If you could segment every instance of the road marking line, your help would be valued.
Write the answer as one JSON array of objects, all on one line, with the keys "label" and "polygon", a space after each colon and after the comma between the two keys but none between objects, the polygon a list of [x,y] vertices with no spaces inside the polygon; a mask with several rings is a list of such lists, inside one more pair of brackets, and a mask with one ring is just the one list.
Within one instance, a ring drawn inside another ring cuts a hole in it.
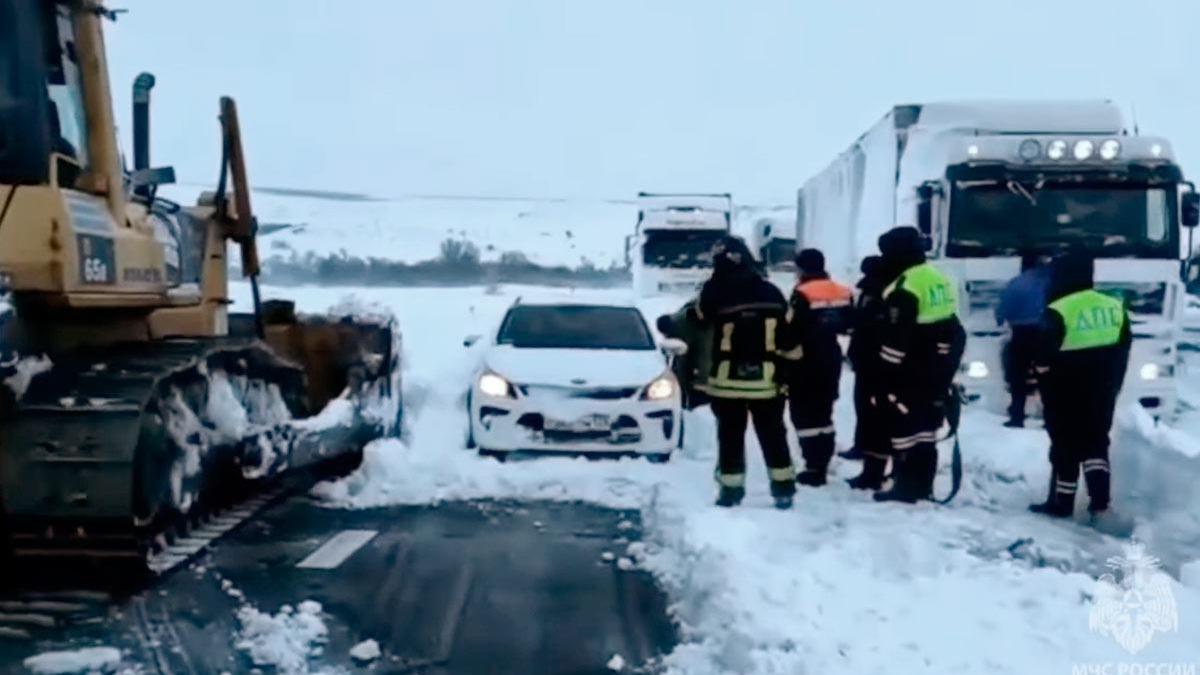
[{"label": "road marking line", "polygon": [[327,541],[303,560],[297,563],[296,567],[311,569],[334,569],[338,567],[347,559],[376,536],[378,532],[374,530],[343,530]]}]

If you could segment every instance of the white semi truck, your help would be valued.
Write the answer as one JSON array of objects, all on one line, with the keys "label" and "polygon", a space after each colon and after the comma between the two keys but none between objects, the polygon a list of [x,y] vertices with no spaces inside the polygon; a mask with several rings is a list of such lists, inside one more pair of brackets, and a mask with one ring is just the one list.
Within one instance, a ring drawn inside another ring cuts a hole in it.
[{"label": "white semi truck", "polygon": [[972,394],[983,397],[991,409],[1007,405],[1001,357],[1008,330],[997,325],[993,311],[1005,283],[1019,273],[1019,256],[1026,251],[1051,257],[1071,249],[1095,255],[1098,289],[1124,296],[1130,309],[1135,337],[1123,398],[1138,401],[1155,416],[1172,415],[1177,399],[1175,386],[1176,342],[1184,300],[1181,269],[1200,211],[1193,186],[1185,181],[1167,140],[1128,133],[1120,108],[1109,101],[1055,102],[979,102],[897,105],[798,192],[797,236],[800,244],[822,247],[834,275],[853,280],[862,257],[877,253],[877,237],[895,224],[916,225],[928,239],[930,258],[959,284],[960,313],[969,337],[960,378]]},{"label": "white semi truck", "polygon": [[750,231],[749,246],[763,268],[769,279],[787,295],[791,292],[797,282],[795,256],[797,251],[795,235],[794,218],[789,209],[787,215],[764,215],[754,219]]},{"label": "white semi truck", "polygon": [[711,275],[711,249],[718,240],[730,232],[732,215],[732,199],[730,194],[655,194],[642,192],[638,196],[638,217],[635,233],[626,238],[626,253],[635,292],[643,296],[663,294],[693,294]]}]

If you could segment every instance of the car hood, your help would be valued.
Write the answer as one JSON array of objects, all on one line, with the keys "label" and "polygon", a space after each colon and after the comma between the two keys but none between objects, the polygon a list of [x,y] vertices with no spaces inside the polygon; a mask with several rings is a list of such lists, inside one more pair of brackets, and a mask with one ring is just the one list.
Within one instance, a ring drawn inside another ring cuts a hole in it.
[{"label": "car hood", "polygon": [[573,387],[625,387],[645,385],[667,369],[665,357],[657,350],[541,349],[520,349],[507,345],[501,345],[492,349],[485,358],[486,367],[516,384]]}]

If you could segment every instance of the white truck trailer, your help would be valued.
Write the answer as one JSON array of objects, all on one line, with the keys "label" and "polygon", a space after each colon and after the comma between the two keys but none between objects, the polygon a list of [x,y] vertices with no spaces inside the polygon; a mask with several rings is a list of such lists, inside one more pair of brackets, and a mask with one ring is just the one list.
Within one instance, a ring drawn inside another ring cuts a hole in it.
[{"label": "white truck trailer", "polygon": [[1200,210],[1193,186],[1185,181],[1167,140],[1128,133],[1120,108],[1109,101],[1053,102],[994,102],[984,101],[897,105],[798,192],[797,236],[800,244],[823,248],[833,274],[855,279],[861,258],[877,252],[877,237],[895,224],[916,225],[928,239],[930,259],[959,283],[960,313],[969,337],[960,378],[972,394],[984,397],[992,409],[1006,405],[1001,353],[1008,331],[997,325],[993,312],[1002,288],[1019,270],[1019,257],[1024,251],[1051,256],[1070,250],[1083,250],[1095,256],[1098,289],[1125,296],[1133,319],[1134,342],[1123,398],[1138,401],[1155,416],[1172,415],[1177,399],[1175,387],[1176,343],[1184,301],[1181,269]]},{"label": "white truck trailer", "polygon": [[626,255],[636,293],[643,296],[663,294],[693,294],[711,275],[711,249],[718,240],[730,232],[732,215],[732,199],[730,194],[655,194],[642,192],[638,196],[638,217],[635,233],[626,238]]}]

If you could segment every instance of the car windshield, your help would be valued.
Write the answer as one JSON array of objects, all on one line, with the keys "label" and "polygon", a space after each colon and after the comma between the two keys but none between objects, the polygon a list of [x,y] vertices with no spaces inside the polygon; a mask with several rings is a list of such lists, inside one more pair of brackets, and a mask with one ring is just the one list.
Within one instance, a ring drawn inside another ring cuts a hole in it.
[{"label": "car windshield", "polygon": [[647,232],[643,251],[645,264],[649,266],[671,268],[706,268],[711,266],[711,249],[726,233],[722,230],[660,230]]},{"label": "car windshield", "polygon": [[1173,193],[1162,187],[1074,184],[1052,184],[1040,186],[1032,182],[1010,182],[979,185],[958,184],[951,199],[948,255],[964,257],[1016,255],[1025,250],[1054,254],[1069,249],[1083,249],[1104,257],[1176,258],[1178,251],[1174,226]]},{"label": "car windshield", "polygon": [[504,319],[497,342],[520,348],[595,349],[637,350],[654,350],[654,341],[639,311],[633,308],[593,306],[522,306],[511,309]]}]

